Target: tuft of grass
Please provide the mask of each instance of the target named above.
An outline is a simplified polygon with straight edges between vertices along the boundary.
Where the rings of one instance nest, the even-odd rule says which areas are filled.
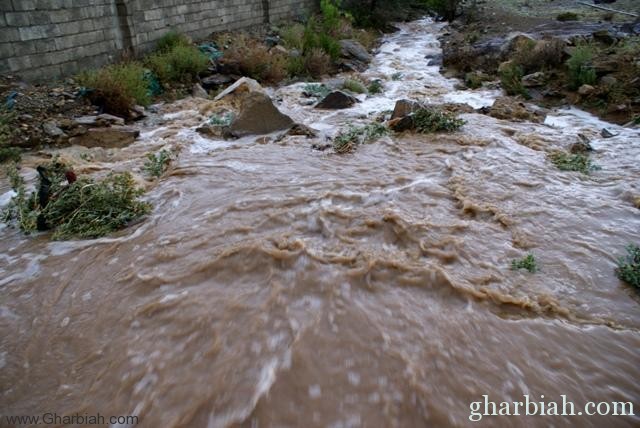
[[[104,107],[105,112],[124,117],[128,116],[130,109],[136,104],[147,106],[151,101],[148,89],[148,83],[145,78],[145,71],[141,64],[137,62],[110,65],[97,70],[81,73],[77,79],[80,84],[89,89],[88,94],[89,98],[93,104]]]
[[[296,49],[301,52],[302,52],[304,48],[304,40],[305,26],[299,23],[295,23],[295,24],[279,29],[279,34],[282,40],[285,47],[289,49]]]
[[[372,81],[369,85],[367,89],[368,93],[373,95],[375,94],[379,94],[383,92],[384,88],[382,81],[378,79]]]
[[[46,166],[51,182],[51,198],[45,208],[38,207],[36,192],[27,193],[24,182],[15,169],[8,171],[12,186],[17,194],[3,212],[3,221],[12,224],[16,221],[21,230],[28,234],[37,230],[38,217],[42,218],[53,231],[52,239],[60,240],[78,238],[83,239],[100,237],[121,229],[150,211],[151,207],[148,203],[138,200],[143,191],[135,186],[135,181],[130,173],[116,174],[112,173],[102,180],[97,181],[85,178],[80,179],[69,185],[63,185],[64,175],[67,166],[55,159]]]
[[[168,32],[159,39],[156,44],[156,50],[159,52],[168,52],[179,46],[190,46],[191,42],[188,37],[173,30]]]
[[[150,177],[157,178],[161,177],[168,168],[171,162],[172,158],[171,153],[167,150],[164,149],[156,153],[147,153],[147,159],[143,167],[143,171]]]
[[[332,61],[329,55],[319,48],[315,48],[310,51],[305,52],[304,59],[304,69],[307,74],[314,78],[320,78],[329,72],[332,67]]]
[[[579,17],[576,13],[572,12],[564,12],[557,15],[556,20],[563,22],[572,21],[578,21]]]
[[[502,86],[505,91],[508,95],[520,95],[529,100],[531,97],[529,93],[522,83],[522,79],[524,74],[522,67],[516,64],[512,64],[505,67],[499,72]]]
[[[576,47],[567,61],[569,84],[571,89],[576,90],[581,86],[585,84],[594,85],[598,79],[594,68],[592,62],[595,55],[595,48],[589,44],[581,44]]]
[[[250,77],[260,82],[267,83],[275,83],[279,82],[289,75],[293,75],[303,69],[299,61],[293,62],[283,53],[271,51],[262,41],[242,32],[240,33],[227,33],[220,35],[216,38],[216,44],[223,47],[223,52],[222,63],[238,74]]]
[[[161,51],[151,55],[146,58],[145,63],[164,86],[173,83],[186,83],[194,81],[198,75],[206,70],[209,64],[209,60],[207,56],[201,52],[198,48],[192,45],[177,44],[167,51]]]
[[[533,254],[529,254],[523,258],[519,260],[513,260],[511,264],[511,269],[514,270],[524,269],[531,273],[535,273],[538,269],[537,263]]]
[[[619,258],[617,265],[616,274],[621,280],[639,289],[640,289],[640,247],[636,245],[630,244],[626,249],[628,254],[624,257]]]
[[[382,124],[375,122],[362,127],[358,127],[350,126],[347,130],[340,133],[334,140],[333,145],[335,152],[340,153],[345,153],[352,152],[358,145],[372,142],[385,135],[390,131]]]
[[[354,93],[361,94],[367,93],[367,89],[364,85],[363,83],[358,80],[354,79],[346,79],[343,85],[343,89],[349,90],[350,91]]]
[[[397,81],[401,80],[404,76],[403,73],[399,72],[395,72],[397,73],[394,73],[390,76],[393,81]]]
[[[599,169],[597,165],[592,162],[588,155],[581,153],[574,154],[558,151],[550,154],[549,157],[550,161],[559,169],[563,171],[576,171],[584,174],[588,174]]]
[[[466,73],[464,81],[466,86],[471,89],[477,89],[481,87],[483,83],[484,79],[479,73],[471,72],[470,73]]]
[[[463,120],[456,117],[455,115],[436,108],[421,108],[413,113],[413,120],[416,131],[421,133],[444,132],[453,132],[459,130],[466,122]]]
[[[231,112],[223,112],[225,113],[218,114],[211,116],[209,120],[209,124],[213,126],[218,126],[222,127],[229,126],[232,122],[234,118],[234,114]]]

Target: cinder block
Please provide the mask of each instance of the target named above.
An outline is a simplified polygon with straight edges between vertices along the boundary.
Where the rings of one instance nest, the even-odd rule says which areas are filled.
[[[27,26],[31,25],[30,16],[30,12],[9,12],[4,14],[6,19],[7,25],[16,27]]]

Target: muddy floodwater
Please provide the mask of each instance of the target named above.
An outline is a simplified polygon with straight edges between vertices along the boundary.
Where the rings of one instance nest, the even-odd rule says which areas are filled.
[[[218,141],[202,137],[194,131],[207,118],[201,112],[207,100],[187,99],[168,106],[145,127],[138,143],[112,153],[94,152],[96,159],[82,168],[125,170],[141,163],[144,153],[166,147],[179,151],[170,171],[144,197],[155,205],[149,218],[116,235],[92,241],[50,242],[45,234],[27,238],[11,227],[0,230],[0,415],[84,414],[137,415],[141,427],[243,427],[636,426],[640,425],[640,299],[637,292],[617,279],[613,270],[626,245],[640,242],[640,213],[631,200],[640,193],[640,131],[608,124],[574,108],[551,111],[544,124],[506,121],[475,113],[461,114],[468,124],[455,134],[386,136],[347,155],[315,150],[306,138]],[[434,103],[460,102],[476,108],[492,105],[498,90],[460,91],[438,72],[440,26],[425,20],[403,25],[400,32],[386,37],[365,77],[384,80],[385,93],[368,97],[351,109],[335,112],[319,111],[303,103],[303,83],[268,91],[282,112],[320,132],[322,142],[350,124],[364,124],[405,97]],[[580,409],[588,402],[633,402],[636,416],[510,417],[487,416],[477,423],[470,422],[470,404],[488,394],[490,401],[519,401],[526,393],[537,401],[560,401],[563,394]],[[545,157],[551,149],[568,149],[580,133],[589,137],[595,150],[591,157],[601,168],[590,176],[557,170]],[[541,270],[534,274],[510,269],[511,261],[533,252]],[[618,136],[604,140],[599,133],[604,126]]]

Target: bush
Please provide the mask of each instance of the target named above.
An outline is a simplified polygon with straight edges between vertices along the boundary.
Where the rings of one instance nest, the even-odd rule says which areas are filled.
[[[81,179],[63,187],[65,165],[55,160],[47,166],[51,183],[51,199],[45,208],[38,207],[36,191],[27,196],[24,182],[15,170],[10,172],[13,187],[17,194],[4,212],[4,222],[17,221],[21,229],[28,234],[35,231],[40,218],[53,229],[52,239],[93,238],[100,237],[121,229],[150,211],[150,205],[138,200],[142,193],[141,189],[136,188],[133,178],[129,173],[116,174],[112,173],[103,180]]]
[[[175,31],[170,31],[163,36],[157,41],[156,48],[157,52],[168,52],[176,47],[181,46],[190,46],[191,42],[188,37]]]
[[[423,0],[424,4],[432,11],[436,13],[446,20],[449,21],[453,21],[456,17],[461,0]]]
[[[147,153],[147,159],[143,167],[143,171],[150,177],[157,178],[161,177],[167,169],[172,159],[171,153],[164,149],[157,153]]]
[[[557,15],[556,20],[563,22],[570,21],[575,21],[579,20],[579,17],[576,13],[572,12],[564,12]]]
[[[379,94],[383,92],[384,88],[383,84],[381,80],[376,79],[371,82],[368,87],[367,90],[370,94]]]
[[[89,89],[88,96],[93,104],[103,107],[105,112],[124,117],[128,116],[131,108],[136,104],[146,106],[151,102],[148,90],[148,83],[145,79],[143,66],[135,61],[127,63],[111,65],[95,71],[85,72],[78,76],[78,82]]]
[[[508,95],[520,95],[527,99],[532,98],[522,83],[523,71],[519,65],[511,64],[510,65],[504,66],[499,72],[501,83],[503,88]]]
[[[361,94],[367,93],[367,89],[364,85],[363,83],[358,80],[354,79],[346,79],[343,85],[343,88],[350,91],[354,93]]]
[[[334,150],[338,153],[346,153],[351,152],[355,149],[357,145],[364,144],[372,142],[388,133],[388,129],[383,125],[379,123],[373,123],[362,127],[355,127],[351,126],[347,131],[342,132],[335,137],[333,144]]]
[[[554,39],[542,40],[535,42],[531,41],[519,47],[513,55],[511,59],[513,63],[521,67],[526,74],[555,67],[563,63],[565,43],[562,39],[552,38]]]
[[[464,120],[458,118],[453,114],[434,108],[419,108],[413,115],[413,120],[416,131],[421,133],[442,132],[453,132],[458,130],[465,124]]]
[[[163,85],[167,85],[171,83],[186,83],[194,81],[200,73],[204,72],[208,68],[209,60],[197,47],[190,45],[178,44],[169,50],[153,54],[146,58],[146,63]]]
[[[549,158],[554,165],[559,169],[563,171],[573,171],[580,172],[584,174],[588,174],[591,172],[599,169],[598,165],[593,164],[588,155],[582,153],[574,154],[570,154],[558,151],[550,154]]]
[[[218,46],[223,46],[224,54],[222,61],[224,64],[234,69],[236,73],[253,78],[261,82],[275,83],[280,81],[285,78],[288,74],[293,75],[301,69],[299,61],[293,62],[284,54],[277,52],[270,52],[267,46],[257,39],[251,37],[245,33],[240,33],[236,34],[226,34],[218,37],[217,42]]]
[[[640,247],[636,245],[629,245],[627,248],[627,253],[626,257],[621,257],[618,261],[618,265],[616,272],[618,278],[635,287],[640,289]]]
[[[594,47],[588,44],[581,44],[576,47],[572,53],[567,63],[569,75],[569,84],[571,88],[575,90],[584,84],[593,85],[597,82],[597,76],[592,64],[592,61],[595,55]]]
[[[513,260],[511,265],[511,269],[514,270],[525,269],[531,273],[535,273],[538,269],[537,264],[535,258],[533,254],[529,254],[523,258],[519,260]]]
[[[304,40],[305,26],[301,24],[297,23],[279,30],[279,34],[282,40],[285,47],[289,49],[296,49],[301,52],[303,51],[304,47]]]
[[[332,67],[332,62],[330,56],[321,49],[316,48],[304,54],[304,69],[312,78],[319,78],[329,73]]]

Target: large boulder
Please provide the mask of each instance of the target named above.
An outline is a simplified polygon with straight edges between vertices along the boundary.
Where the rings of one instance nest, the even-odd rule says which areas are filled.
[[[214,98],[214,101],[218,101],[232,94],[239,95],[257,92],[258,93],[264,93],[264,90],[260,84],[255,80],[247,77],[243,77],[237,81]]]
[[[352,106],[357,102],[356,98],[341,91],[335,91],[330,93],[321,101],[314,107],[320,109],[335,110],[340,109],[344,109],[348,108]]]
[[[234,137],[241,137],[249,135],[261,135],[288,129],[292,127],[294,123],[290,117],[280,112],[274,105],[272,101],[266,94],[259,92],[254,92],[247,95],[243,100],[239,114],[231,124],[229,130]]]
[[[372,61],[372,57],[369,53],[364,46],[357,41],[352,39],[346,39],[344,40],[340,40],[339,42],[341,49],[341,55],[345,58],[352,58],[365,63],[368,63]]]
[[[122,148],[132,144],[139,135],[140,131],[134,128],[125,126],[111,126],[113,127],[99,128],[91,128],[86,133],[73,137],[68,141],[72,144],[79,145],[87,147]]]

